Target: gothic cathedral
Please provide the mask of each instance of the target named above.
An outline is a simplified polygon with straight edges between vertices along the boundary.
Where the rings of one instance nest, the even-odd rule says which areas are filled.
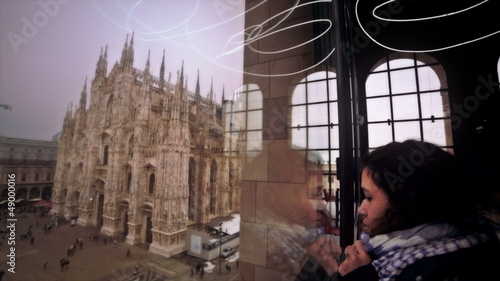
[[[241,168],[238,152],[228,153],[225,129],[227,110],[231,102],[224,99],[222,92],[222,105],[216,104],[212,88],[206,99],[200,95],[199,76],[194,93],[188,91],[183,66],[172,83],[170,73],[165,80],[165,54],[162,61],[159,78],[150,74],[149,54],[144,71],[133,68],[134,50],[133,34],[129,42],[127,37],[120,59],[107,76],[107,48],[101,52],[90,91],[90,103],[87,110],[87,80],[83,88],[78,106],[67,110],[59,143],[54,186],[52,214],[67,220],[76,219],[78,225],[99,227],[102,234],[113,236],[124,235],[128,244],[149,244],[150,251],[167,256],[175,255],[185,250],[185,233],[188,226],[197,223],[206,223],[213,218],[239,211],[240,206],[238,181]]]

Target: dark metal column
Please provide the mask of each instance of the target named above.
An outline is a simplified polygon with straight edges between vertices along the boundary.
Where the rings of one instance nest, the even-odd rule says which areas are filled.
[[[353,116],[354,108],[354,89],[355,85],[354,81],[355,75],[353,59],[353,55],[351,51],[351,39],[349,21],[349,0],[333,0],[334,37],[335,51],[335,64],[337,76],[338,105],[339,115],[339,140],[340,158],[337,163],[337,171],[340,184],[340,242],[342,247],[352,244],[355,239],[355,191],[357,187],[358,178],[357,159],[357,152],[355,134],[355,124]]]

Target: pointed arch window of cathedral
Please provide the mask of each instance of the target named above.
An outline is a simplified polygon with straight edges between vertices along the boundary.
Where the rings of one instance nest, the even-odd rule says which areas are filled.
[[[129,158],[133,158],[133,153],[134,141],[134,137],[135,136],[131,135],[128,142],[128,156]]]
[[[126,189],[129,194],[131,191],[132,174],[130,171],[129,172],[128,170],[127,174]]]
[[[452,128],[446,76],[442,65],[434,58],[426,54],[404,53],[394,53],[378,61],[372,69],[365,83],[366,91],[366,119],[368,134],[368,145],[371,149],[392,141],[402,141],[408,139],[416,139],[434,143],[452,152],[453,143],[452,138]]]
[[[148,193],[150,194],[154,194],[155,182],[155,174],[153,173],[152,172],[149,176],[148,189]]]
[[[109,146],[107,145],[104,146],[103,157],[103,165],[107,165],[108,163],[108,156]]]

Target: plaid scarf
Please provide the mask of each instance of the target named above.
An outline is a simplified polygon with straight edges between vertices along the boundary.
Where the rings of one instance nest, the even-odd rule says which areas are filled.
[[[456,227],[449,224],[424,224],[406,230],[398,231],[369,238],[366,234],[362,235],[361,239],[364,243],[365,249],[373,254],[376,258],[372,263],[378,273],[380,280],[387,281],[396,279],[404,268],[423,258],[440,255],[471,247],[486,241],[488,239],[487,235],[461,231]]]

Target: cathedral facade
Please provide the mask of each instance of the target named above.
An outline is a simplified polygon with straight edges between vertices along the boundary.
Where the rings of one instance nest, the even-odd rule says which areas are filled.
[[[200,95],[199,76],[194,93],[188,90],[183,65],[173,82],[171,73],[165,78],[165,55],[162,61],[159,77],[151,76],[149,55],[144,71],[133,68],[134,44],[133,37],[126,41],[120,59],[107,75],[107,46],[98,59],[95,75],[90,84],[90,101],[87,109],[87,80],[83,88],[78,107],[67,110],[59,143],[54,185],[52,214],[67,220],[77,218],[78,225],[99,227],[102,234],[114,236],[125,235],[127,244],[149,244],[150,251],[169,256],[185,251],[185,231],[190,224],[207,222],[212,218],[239,211],[240,192],[237,184],[240,171],[239,157],[236,152],[228,153],[225,129],[227,108],[231,102],[225,100],[222,92],[222,105],[216,104],[212,89],[206,98]]]

